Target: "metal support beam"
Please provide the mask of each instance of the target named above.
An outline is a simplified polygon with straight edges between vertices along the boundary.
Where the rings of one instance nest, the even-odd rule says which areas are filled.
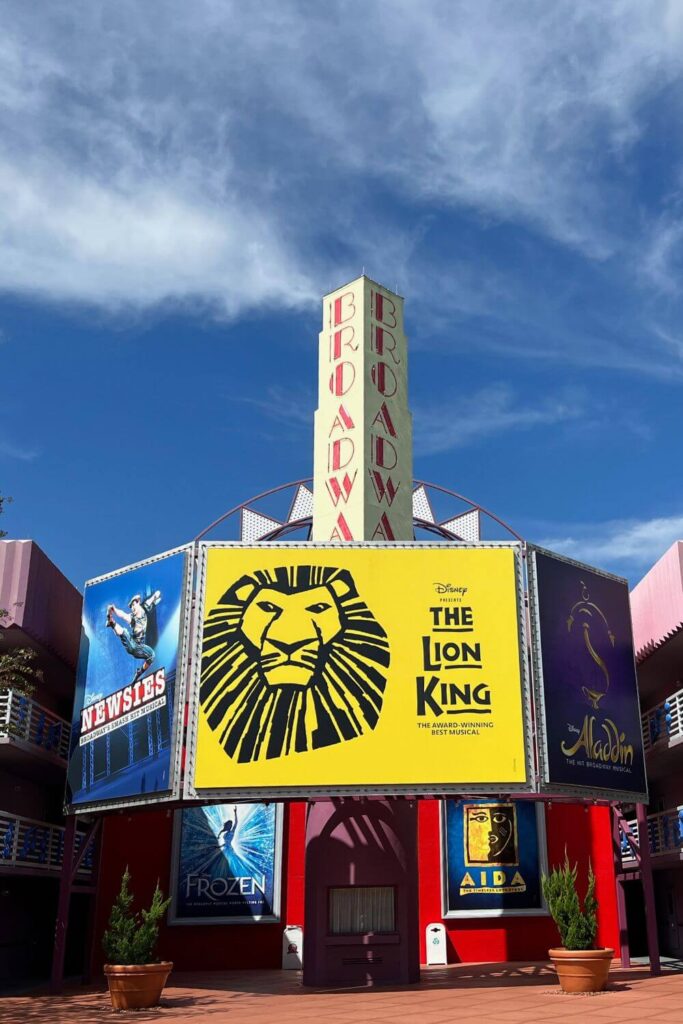
[[[641,879],[643,888],[646,917],[646,926],[648,947],[650,963],[650,971],[652,975],[659,975],[661,971],[655,901],[652,867],[650,851],[646,805],[640,803],[636,805],[639,839]]]
[[[97,841],[102,819],[96,818],[83,836],[80,848],[76,851],[77,821],[76,815],[69,815],[66,819],[64,835],[63,855],[55,932],[55,940],[50,983],[50,994],[58,994],[62,993],[70,905],[72,893],[80,888],[74,884],[77,875],[91,843]],[[95,869],[97,857],[93,857],[93,869]],[[89,962],[86,966],[86,976],[89,970]],[[95,910],[91,906],[91,913]]]
[[[55,932],[55,940],[50,985],[50,994],[61,994],[63,986],[63,979],[69,911],[72,887],[73,873],[72,869],[76,832],[76,816],[71,815],[66,818],[64,837],[63,854]]]
[[[93,950],[96,928],[97,901],[96,897],[103,838],[104,826],[103,817],[98,817],[95,822],[96,826],[92,834],[92,841],[94,845],[92,861],[92,879],[95,884],[91,886],[80,885],[74,886],[72,891],[90,892],[86,929],[85,956],[82,978],[83,984],[89,984],[92,978]]]
[[[612,825],[613,851],[616,881],[616,892],[621,964],[623,968],[631,967],[629,945],[625,894],[623,882],[621,878],[622,872],[621,831],[620,824],[621,814],[619,805],[612,805]]]

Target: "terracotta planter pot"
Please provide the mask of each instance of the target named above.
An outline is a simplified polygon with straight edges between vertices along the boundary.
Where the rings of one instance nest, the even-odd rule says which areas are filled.
[[[601,992],[606,986],[611,963],[614,955],[614,949],[610,948],[583,950],[568,950],[563,947],[549,949],[549,957],[555,966],[562,991],[570,993]]]
[[[112,1006],[116,1010],[126,1010],[148,1008],[158,1005],[162,991],[173,966],[171,961],[142,965],[104,965],[104,971],[108,982]]]

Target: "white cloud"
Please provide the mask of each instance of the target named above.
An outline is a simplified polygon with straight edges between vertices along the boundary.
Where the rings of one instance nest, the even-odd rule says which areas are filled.
[[[501,383],[486,387],[467,397],[453,396],[448,400],[441,399],[426,406],[416,405],[413,410],[415,423],[415,455],[434,455],[473,444],[483,439],[499,433],[558,424],[579,419],[584,413],[584,400],[579,394],[567,391],[544,399],[536,404],[523,404],[509,387]]]
[[[597,566],[608,568],[618,567],[622,571],[648,568],[677,540],[683,539],[683,514],[640,520],[615,520],[597,524],[575,524],[563,532],[540,541],[543,546],[557,552]]]
[[[141,181],[133,185],[104,184],[64,171],[49,174],[46,169],[20,174],[16,168],[0,163],[0,201],[3,241],[1,278],[5,287],[18,292],[38,292],[57,299],[98,303],[107,306],[126,304],[146,307],[169,300],[205,299],[232,315],[242,308],[272,304],[293,308],[310,302],[314,294],[305,275],[296,271],[295,260],[263,215],[226,200],[217,205],[179,182]]]
[[[163,0],[151,5],[128,0],[54,0],[39,13],[21,0],[8,0],[0,29],[0,288],[62,300],[145,308],[163,302],[204,302],[224,316],[261,306],[300,307],[372,258],[392,281],[397,261],[408,280],[426,278],[412,252],[416,226],[405,227],[366,198],[368,182],[430,210],[452,206],[529,227],[596,260],[635,261],[632,241],[643,216],[618,172],[644,130],[641,112],[648,99],[676,79],[682,69],[683,11],[676,0],[554,0],[455,2],[331,2],[317,6],[298,0],[265,0],[254,8],[234,0]],[[664,280],[667,272],[667,238],[654,225],[650,265]]]

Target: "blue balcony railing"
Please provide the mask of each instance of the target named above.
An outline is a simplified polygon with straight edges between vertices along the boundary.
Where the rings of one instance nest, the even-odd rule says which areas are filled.
[[[666,746],[671,742],[683,737],[683,689],[679,689],[657,705],[643,713],[641,717],[645,750],[647,751],[655,747]]]
[[[63,859],[64,827],[42,821],[23,817],[0,810],[0,868],[16,868],[33,869],[40,872],[58,871],[61,867]],[[93,859],[93,844],[91,843],[85,854],[79,870],[79,875],[86,876],[92,875]],[[85,840],[85,831],[78,830],[76,836],[77,851]]]
[[[655,858],[666,854],[683,852],[683,805],[647,815],[647,826],[650,854]],[[623,830],[621,830],[621,852],[623,861],[635,861],[635,856]],[[634,819],[627,822],[634,837],[638,842],[638,822]]]
[[[36,753],[51,754],[57,757],[66,764],[69,750],[70,726],[68,722],[36,701],[11,689],[0,689],[0,742],[10,743],[15,742],[30,746]]]

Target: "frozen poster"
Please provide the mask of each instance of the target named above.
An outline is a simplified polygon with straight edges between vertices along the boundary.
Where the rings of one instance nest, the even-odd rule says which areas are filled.
[[[172,899],[170,922],[177,924],[216,923],[254,923],[279,920],[280,882],[281,805],[258,803],[237,804],[218,804],[187,808],[176,812],[174,837]]]

